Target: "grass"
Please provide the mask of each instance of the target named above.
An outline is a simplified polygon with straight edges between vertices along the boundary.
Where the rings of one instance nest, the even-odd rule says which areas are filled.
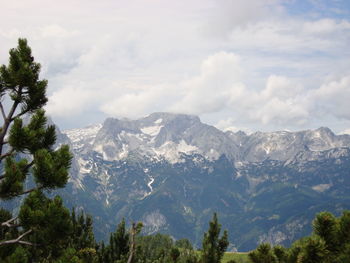
[[[240,263],[248,263],[250,262],[248,257],[248,253],[240,253],[226,252],[224,255],[223,260],[222,258],[222,263],[225,263],[229,261],[230,260],[235,260],[235,262]]]
[[[221,262],[222,263],[226,263],[230,260],[235,260],[236,263],[251,263],[251,262],[248,257],[248,252],[236,252],[238,253],[232,252],[225,252],[225,253]],[[201,252],[197,250],[196,252],[199,257]]]

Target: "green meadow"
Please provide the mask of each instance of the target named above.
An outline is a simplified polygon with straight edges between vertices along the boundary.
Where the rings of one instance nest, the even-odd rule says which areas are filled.
[[[237,263],[248,263],[250,262],[248,256],[248,252],[246,253],[239,253],[241,252],[236,253],[230,252],[226,252],[223,257],[222,262],[223,263],[230,262],[228,261],[233,260]]]

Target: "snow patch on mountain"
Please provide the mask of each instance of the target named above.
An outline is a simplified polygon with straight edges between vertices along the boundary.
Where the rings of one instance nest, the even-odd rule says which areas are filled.
[[[84,190],[85,188],[83,183],[82,182],[82,181],[84,177],[85,176],[70,176],[69,178],[69,182],[72,183],[75,188],[82,189]]]
[[[98,132],[101,128],[103,124],[96,124],[83,128],[72,129],[68,130],[62,131],[63,134],[66,134],[71,141],[73,146],[73,150],[78,151],[82,149],[86,144],[92,145],[93,144],[95,139]]]
[[[312,187],[312,189],[318,192],[323,192],[331,188],[332,186],[332,184],[318,184],[320,185],[316,185]]]
[[[122,146],[122,150],[121,148],[119,152],[117,149],[114,141],[110,140],[106,141],[102,144],[95,144],[93,150],[101,154],[104,160],[112,161],[115,160],[119,160],[127,156],[128,151],[127,150],[128,146],[124,144]]]
[[[122,150],[118,153],[118,158],[119,160],[122,159],[126,158],[128,156],[129,150],[128,152],[129,146],[127,144],[123,144],[122,146]]]
[[[173,164],[178,162],[182,162],[181,153],[186,154],[191,154],[199,152],[199,151],[198,147],[191,145],[187,144],[184,140],[181,140],[178,144],[171,141],[168,141],[158,148],[154,148],[154,151],[158,157],[163,157],[168,161]]]
[[[221,154],[217,151],[215,149],[211,148],[209,152],[205,154],[205,157],[209,158],[208,159],[212,161],[215,160],[219,159],[219,158]]]
[[[158,124],[162,123],[163,119],[161,118],[158,119],[153,123]]]
[[[95,125],[91,125],[84,128],[81,128],[73,129],[62,131],[62,133],[66,134],[73,143],[76,142],[80,141],[83,139],[87,140],[88,139],[92,139],[96,137],[96,135],[101,128],[102,126],[102,124],[93,124]]]
[[[162,127],[165,127],[161,125],[157,125],[155,126],[150,126],[142,128],[141,127],[141,131],[145,134],[149,135],[153,137],[159,134],[160,131]]]
[[[88,161],[83,159],[84,158],[79,158],[78,161],[80,169],[81,170],[79,170],[82,175],[86,174],[91,172],[92,168],[92,164]]]
[[[145,193],[145,195],[140,199],[142,200],[153,193],[153,189],[152,184],[153,184],[155,180],[154,177],[150,176],[148,176],[149,180],[150,180],[147,184],[147,185],[150,190],[149,192]]]

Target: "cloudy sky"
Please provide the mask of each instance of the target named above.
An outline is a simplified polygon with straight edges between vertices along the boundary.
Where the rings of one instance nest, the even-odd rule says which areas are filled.
[[[322,126],[327,126],[337,133],[350,132],[350,0],[122,0],[63,0],[59,1],[43,0],[0,0],[0,64],[7,64],[8,50],[15,46],[19,37],[27,38],[37,61],[43,65],[41,77],[49,80],[47,111],[62,129],[85,126],[89,124],[102,122],[108,116],[120,118],[125,117],[135,119],[153,112],[164,111],[199,115],[203,122],[215,125],[221,129],[254,131],[291,130],[313,129]]]

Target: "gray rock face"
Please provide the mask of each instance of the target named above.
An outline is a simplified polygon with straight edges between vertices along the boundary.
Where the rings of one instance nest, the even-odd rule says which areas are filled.
[[[214,127],[201,123],[198,117],[194,116],[179,114],[159,113],[155,113],[138,120],[121,119],[123,120],[108,118],[98,130],[96,126],[83,129],[76,129],[65,132],[75,141],[74,151],[85,152],[94,151],[102,155],[104,159],[111,161],[126,158],[129,154],[133,153],[158,159],[163,158],[174,163],[180,161],[179,153],[198,153],[212,159],[217,159],[223,154],[232,159],[238,158],[239,150],[235,142],[231,140],[229,136]],[[94,137],[89,135],[93,134],[92,130],[95,131]]]
[[[316,152],[323,151],[335,148],[346,147],[350,146],[350,135],[343,135],[337,136],[329,128],[318,128],[320,129],[295,132],[290,132],[284,131],[264,133],[262,132],[257,132],[248,136],[241,132],[235,133],[228,133],[231,139],[240,145],[240,149],[242,161],[251,162],[260,162],[267,159],[283,161],[293,158],[300,152]]]
[[[223,132],[210,125],[203,124],[198,117],[189,115],[164,113],[154,113],[146,117],[136,120],[108,118],[102,125],[91,126],[84,129],[76,129],[65,132],[73,142],[75,151],[87,153],[93,151],[101,154],[105,160],[120,160],[127,157],[130,153],[136,153],[142,156],[155,157],[156,159],[163,158],[174,163],[180,161],[179,153],[195,153],[200,154],[210,159],[216,160],[223,154],[234,162],[261,162],[267,159],[285,161],[293,158],[301,152],[319,152],[335,148],[350,147],[350,135],[337,136],[328,128],[323,127],[316,130],[311,130],[296,132],[281,131],[264,133],[258,132],[248,135],[243,132]]]

